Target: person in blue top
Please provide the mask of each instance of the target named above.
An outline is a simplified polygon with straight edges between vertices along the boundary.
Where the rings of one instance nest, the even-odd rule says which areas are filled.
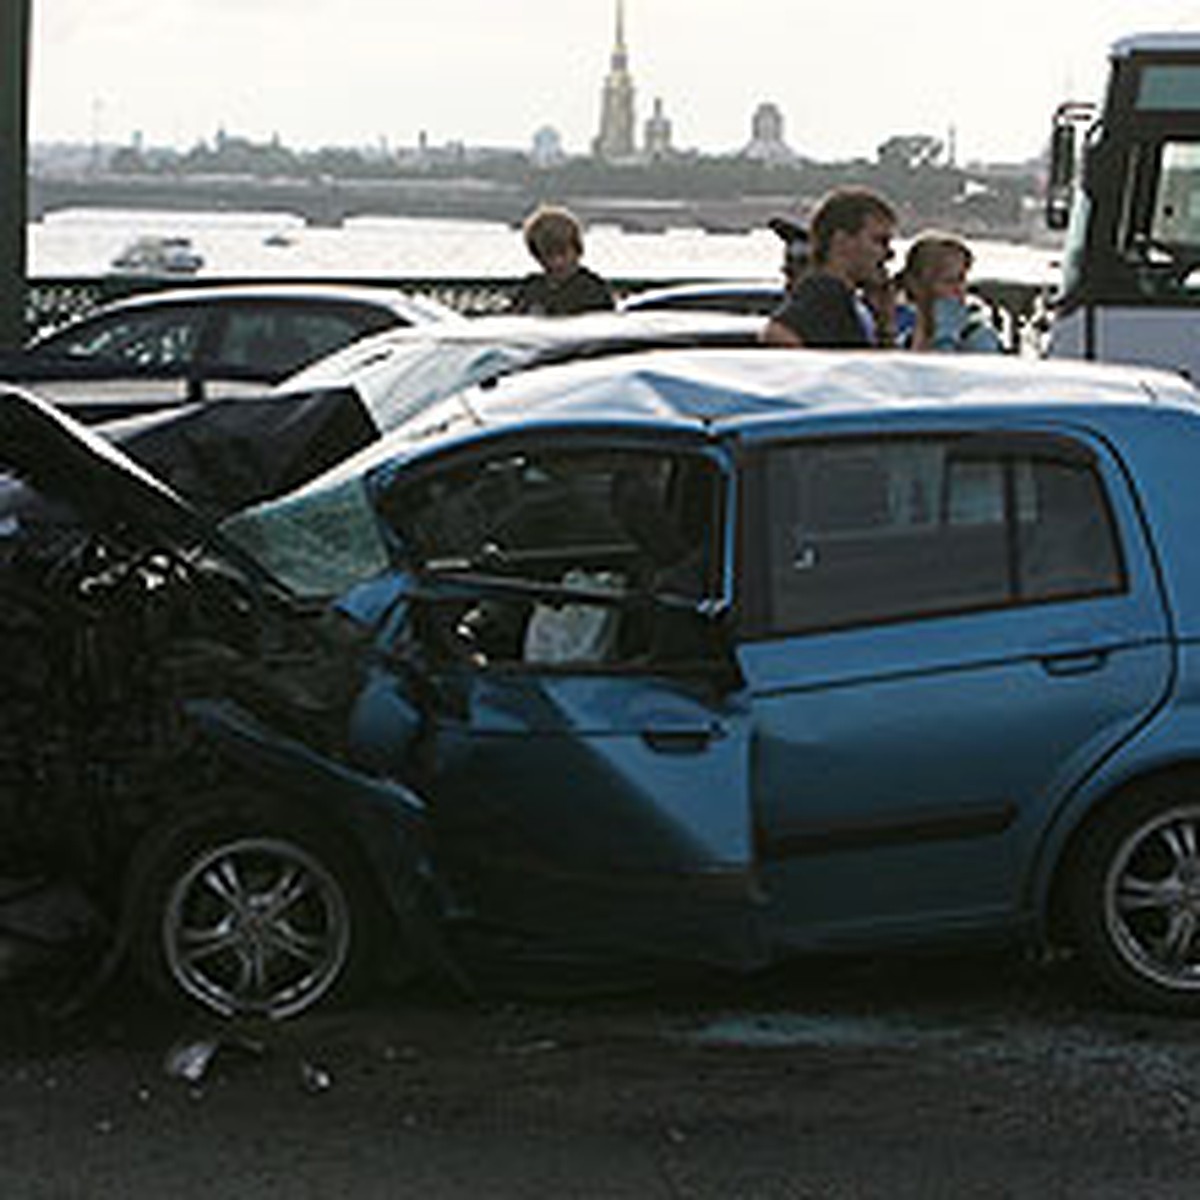
[[[920,235],[910,246],[900,277],[902,289],[911,302],[912,326],[902,343],[912,350],[979,353],[998,353],[1003,351],[1003,345],[985,310],[967,298],[967,279],[973,260],[972,251],[959,237],[933,232]]]

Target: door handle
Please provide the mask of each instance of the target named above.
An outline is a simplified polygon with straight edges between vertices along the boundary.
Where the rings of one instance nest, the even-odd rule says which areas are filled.
[[[1040,661],[1047,674],[1060,677],[1080,675],[1096,671],[1104,667],[1108,658],[1108,652],[1104,650],[1088,650],[1084,651],[1043,656]]]
[[[719,733],[719,729],[714,726],[701,728],[675,728],[645,729],[641,731],[641,738],[650,749],[662,754],[690,754],[703,752]]]

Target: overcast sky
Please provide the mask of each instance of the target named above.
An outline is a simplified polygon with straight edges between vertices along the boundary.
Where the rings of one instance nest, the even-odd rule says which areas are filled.
[[[34,29],[30,120],[32,140],[128,141],[137,130],[148,144],[191,145],[218,130],[264,140],[276,133],[290,146],[414,144],[422,131],[435,144],[528,146],[537,127],[552,124],[569,152],[585,152],[598,126],[601,87],[613,43],[615,0],[32,0]],[[1143,29],[1200,30],[1200,0],[626,0],[626,31],[640,123],[661,96],[678,146],[716,153],[734,150],[748,141],[750,113],[763,100],[779,105],[791,147],[818,160],[873,156],[877,145],[892,133],[929,133],[944,138],[955,127],[959,160],[1024,160],[1042,149],[1054,105],[1063,98],[1092,98],[1101,88],[1106,48],[1114,38]]]

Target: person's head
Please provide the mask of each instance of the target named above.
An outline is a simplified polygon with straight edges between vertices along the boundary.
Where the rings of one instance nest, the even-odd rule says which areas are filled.
[[[829,193],[819,204],[810,221],[813,263],[816,268],[838,276],[851,286],[878,285],[886,282],[887,270],[886,265],[892,254],[891,241],[897,222],[895,211],[883,197],[867,188],[843,187]]]
[[[786,290],[791,291],[807,272],[811,263],[811,249],[808,232],[802,225],[786,217],[773,217],[768,222],[768,226],[783,242],[783,257],[782,270],[784,277]]]
[[[583,254],[583,243],[581,227],[575,216],[567,208],[552,206],[541,206],[528,217],[523,226],[524,239],[529,252],[550,276],[560,278],[568,276],[576,269]]]
[[[910,246],[900,276],[900,284],[915,303],[931,303],[935,300],[945,298],[963,299],[965,293],[967,277],[974,258],[966,243],[954,235],[932,232],[920,235]]]

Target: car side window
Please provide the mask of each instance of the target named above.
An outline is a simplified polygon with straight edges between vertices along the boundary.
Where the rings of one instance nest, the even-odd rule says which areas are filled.
[[[182,308],[169,311],[131,313],[87,323],[76,330],[68,330],[48,341],[38,352],[42,354],[115,364],[134,369],[161,369],[178,367],[192,362],[195,358],[200,321],[195,310]]]
[[[1102,482],[1088,451],[1058,439],[945,437],[811,442],[773,448],[764,455],[752,504],[761,558],[751,584],[758,626],[773,633],[795,633],[1096,595],[1123,590],[1125,578],[1119,544]]]
[[[370,328],[352,314],[331,309],[313,310],[296,305],[264,305],[233,308],[226,315],[214,353],[215,361],[223,367],[269,377],[276,377],[288,374],[359,337]]]
[[[714,589],[718,559],[720,490],[717,469],[700,458],[651,452],[549,449],[510,452],[436,473],[384,499],[383,512],[418,565],[430,576],[457,580],[463,588],[438,614],[439,629],[476,651],[481,662],[570,666],[626,663],[671,650],[682,641],[687,612]],[[648,600],[651,595],[671,597],[663,610]]]

